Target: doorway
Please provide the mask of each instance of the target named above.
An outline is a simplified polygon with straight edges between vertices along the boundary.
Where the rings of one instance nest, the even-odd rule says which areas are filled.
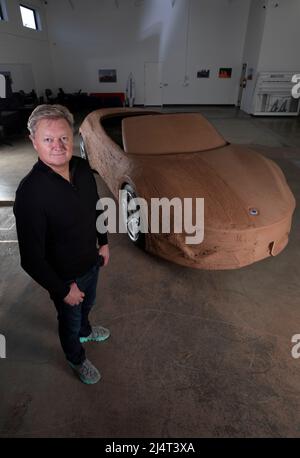
[[[145,62],[145,87],[144,106],[163,106],[163,86],[162,82],[163,78],[163,62]]]

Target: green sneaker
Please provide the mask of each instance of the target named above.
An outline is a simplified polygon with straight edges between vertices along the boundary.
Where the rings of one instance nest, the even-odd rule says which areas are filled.
[[[110,335],[110,331],[108,329],[101,326],[92,326],[92,330],[91,334],[86,337],[79,337],[80,343],[83,343],[93,341],[98,342],[106,340]]]
[[[79,365],[75,365],[68,361],[69,364],[78,376],[83,383],[88,384],[94,384],[98,382],[101,378],[101,376],[99,372],[95,366],[94,366],[87,358],[83,363]]]

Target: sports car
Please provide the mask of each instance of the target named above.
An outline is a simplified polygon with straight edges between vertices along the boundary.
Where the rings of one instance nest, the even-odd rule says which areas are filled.
[[[282,171],[276,163],[257,152],[252,147],[228,143],[203,115],[196,113],[177,113],[169,114],[138,108],[99,109],[87,115],[80,127],[80,155],[89,161],[90,167],[99,173],[115,197],[122,200],[119,204],[128,210],[125,218],[128,236],[136,244],[141,245],[149,252],[178,264],[196,268],[218,270],[239,268],[280,253],[287,246],[295,204],[295,200]],[[200,244],[188,244],[184,229],[180,234],[173,230],[168,233],[150,231],[151,214],[147,215],[148,231],[141,231],[142,212],[129,210],[129,204],[138,197],[149,203],[155,198],[204,199],[204,237]]]

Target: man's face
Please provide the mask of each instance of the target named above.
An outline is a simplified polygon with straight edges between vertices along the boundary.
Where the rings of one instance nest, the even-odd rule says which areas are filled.
[[[38,154],[39,158],[47,165],[54,168],[65,166],[71,159],[73,152],[73,133],[71,128],[65,119],[61,118],[62,119],[43,119],[38,122],[34,136],[30,136],[33,145]]]

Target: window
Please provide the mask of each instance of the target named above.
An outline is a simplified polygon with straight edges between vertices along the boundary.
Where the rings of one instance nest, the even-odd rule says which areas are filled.
[[[4,0],[0,0],[0,21],[7,21],[8,18],[7,17],[6,7],[5,2]]]
[[[20,9],[22,18],[23,26],[26,27],[33,29],[38,30],[38,26],[37,15],[36,11],[34,9],[24,5],[20,5]]]

